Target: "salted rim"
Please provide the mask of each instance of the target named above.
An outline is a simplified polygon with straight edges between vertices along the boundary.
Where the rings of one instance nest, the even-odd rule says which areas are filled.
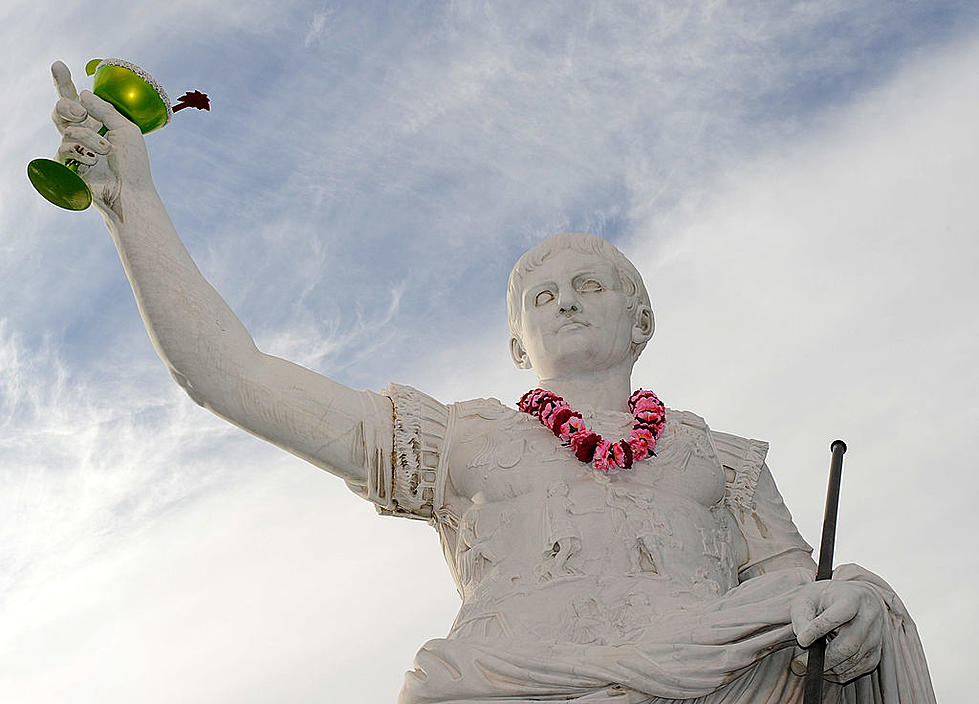
[[[150,74],[140,67],[128,61],[116,58],[110,58],[101,60],[96,69],[103,65],[119,66],[131,70],[152,86],[163,100],[166,110],[166,120],[164,126],[170,122],[173,114],[171,104],[168,96],[165,90]]]

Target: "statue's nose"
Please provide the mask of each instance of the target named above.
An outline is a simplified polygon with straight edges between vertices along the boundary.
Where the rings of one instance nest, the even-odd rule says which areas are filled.
[[[581,311],[581,303],[576,291],[573,286],[561,287],[559,290],[557,304],[560,315],[566,316],[573,313],[577,313]]]

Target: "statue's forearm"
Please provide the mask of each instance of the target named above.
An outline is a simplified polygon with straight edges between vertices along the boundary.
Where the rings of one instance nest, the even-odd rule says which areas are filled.
[[[181,241],[157,193],[151,187],[126,193],[120,204],[122,218],[111,217],[106,219],[135,296],[140,313],[154,346],[176,380],[200,403],[212,404],[218,401],[231,369],[256,362],[260,354],[247,330],[226,303],[202,275]]]

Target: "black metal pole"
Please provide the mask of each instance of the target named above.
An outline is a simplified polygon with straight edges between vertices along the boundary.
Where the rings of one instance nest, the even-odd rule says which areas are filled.
[[[834,551],[843,456],[847,448],[843,440],[834,440],[831,445],[832,456],[818,563],[815,580],[829,580],[832,576]],[[826,638],[822,637],[813,642],[808,649],[808,660],[805,687],[804,704],[821,704]]]

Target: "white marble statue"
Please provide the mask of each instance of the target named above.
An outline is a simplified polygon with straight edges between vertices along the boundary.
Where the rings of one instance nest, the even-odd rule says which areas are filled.
[[[801,538],[765,464],[767,444],[713,431],[693,412],[668,410],[655,455],[608,474],[581,460],[534,417],[486,398],[446,405],[413,388],[391,384],[381,394],[357,391],[258,349],[238,318],[202,276],[178,238],[153,184],[144,141],[134,125],[88,91],[77,96],[65,65],[52,67],[60,97],[53,117],[63,136],[61,156],[78,159],[117,247],[151,339],[173,377],[195,402],[220,416],[344,479],[356,494],[376,504],[380,513],[428,521],[436,528],[463,603],[447,636],[424,644],[399,698],[403,704],[561,701],[646,704],[684,700],[706,703],[802,703],[805,646],[827,633],[825,702],[904,704],[936,701],[915,627],[899,598],[884,581],[854,564],[838,567],[833,580],[815,583],[811,547]],[[649,298],[639,273],[614,246],[592,235],[561,234],[528,251],[513,268],[507,296],[511,331],[510,347],[516,367],[535,370],[541,387],[561,395],[603,438],[627,438],[634,423],[628,407],[632,368],[655,328]]]

